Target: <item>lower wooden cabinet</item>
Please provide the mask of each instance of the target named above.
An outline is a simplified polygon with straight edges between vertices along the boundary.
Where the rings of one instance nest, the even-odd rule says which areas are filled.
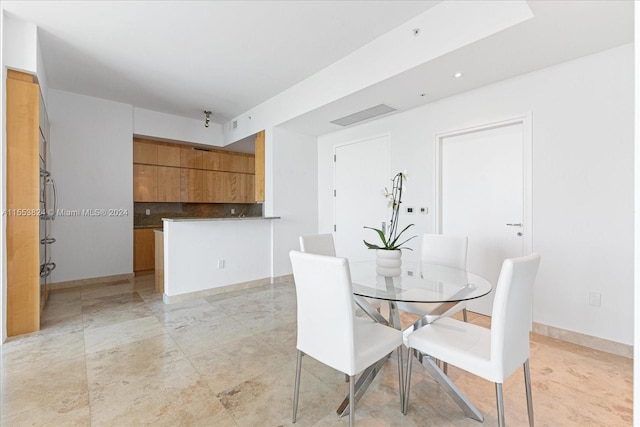
[[[136,274],[153,271],[155,267],[155,247],[154,228],[139,228],[134,230],[134,262],[133,269]]]

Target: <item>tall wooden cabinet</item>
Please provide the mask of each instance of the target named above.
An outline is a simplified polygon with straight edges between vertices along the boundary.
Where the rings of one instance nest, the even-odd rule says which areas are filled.
[[[39,86],[30,74],[8,70],[6,85],[6,126],[7,148],[6,187],[7,308],[7,335],[12,336],[40,330],[40,312],[46,301],[47,290],[46,281],[41,287],[41,257],[44,253],[46,264],[46,251],[41,247],[43,238],[48,238],[45,231],[43,236],[41,229],[42,222],[47,220],[46,212],[42,212],[46,195],[40,179],[49,177],[41,175],[42,161],[46,161],[46,151],[49,129],[48,121],[41,98]]]

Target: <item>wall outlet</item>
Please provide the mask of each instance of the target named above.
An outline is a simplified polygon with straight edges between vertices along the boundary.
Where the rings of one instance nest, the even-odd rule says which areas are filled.
[[[591,292],[589,294],[589,304],[590,306],[599,307],[601,306],[601,293]]]
[[[225,260],[223,259],[219,259],[218,262],[218,267],[219,269],[223,269],[225,266]]]
[[[428,207],[420,207],[419,209],[419,213],[422,214],[428,214]]]
[[[415,213],[415,207],[411,207],[407,206],[406,209],[406,214],[410,215]]]
[[[407,274],[407,276],[412,277],[414,276],[414,271],[412,270],[406,270]]]
[[[149,216],[151,214],[151,210],[150,209],[146,209],[145,211],[145,215]]]
[[[234,215],[235,213],[235,208],[231,208],[231,215]]]

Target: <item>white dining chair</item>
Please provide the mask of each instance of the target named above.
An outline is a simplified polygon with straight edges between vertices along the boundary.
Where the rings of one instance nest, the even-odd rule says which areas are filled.
[[[533,287],[541,256],[535,253],[521,258],[506,259],[503,263],[496,289],[491,321],[491,329],[449,318],[440,319],[419,329],[408,336],[409,360],[407,368],[405,397],[403,413],[407,413],[413,350],[415,350],[458,367],[495,383],[499,427],[504,427],[504,410],[502,384],[521,364],[523,364],[529,423],[530,427],[534,426],[529,361],[529,333],[531,324]]]
[[[453,236],[438,234],[425,234],[422,236],[421,255],[421,268],[424,263],[440,265],[465,270],[467,261],[467,257],[468,237]],[[444,313],[436,316],[430,316],[429,314],[434,308],[434,304],[399,302],[397,307],[401,310],[427,318],[427,324],[439,317],[445,317],[450,316],[462,310],[464,322],[467,318],[466,302],[459,302]]]
[[[355,312],[348,259],[291,251],[290,256],[296,289],[297,307],[297,357],[293,409],[293,422],[296,423],[302,358],[303,354],[311,357],[349,376],[349,425],[353,426],[356,403],[354,390],[355,375],[396,350],[398,357],[399,390],[401,405],[403,401],[402,332],[366,318],[356,317]],[[332,308],[328,313],[326,307]]]
[[[315,235],[299,236],[300,251],[302,252],[330,256],[336,256],[334,238],[332,234],[317,234]]]
[[[299,236],[300,251],[302,252],[330,256],[336,256],[334,238],[332,234],[319,234],[315,235]],[[365,299],[373,309],[380,311],[381,307],[381,302],[378,300],[373,300],[365,298]],[[356,307],[356,315],[360,316],[367,315],[364,311],[358,307]]]

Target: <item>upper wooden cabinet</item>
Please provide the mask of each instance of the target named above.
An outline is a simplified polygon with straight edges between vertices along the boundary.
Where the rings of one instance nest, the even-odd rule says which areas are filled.
[[[134,202],[141,202],[237,203],[254,203],[254,175],[255,167],[254,156],[250,154],[229,152],[221,150],[209,149],[142,139],[134,137]]]
[[[133,162],[140,164],[149,164],[156,165],[158,161],[158,146],[156,142],[152,141],[143,140],[134,138]]]
[[[192,147],[182,147],[180,150],[180,165],[182,168],[203,169],[203,151],[195,149]]]
[[[133,164],[134,196],[134,201],[143,202],[153,202],[158,201],[158,167],[154,165],[138,164]]]
[[[164,166],[181,167],[181,149],[179,146],[167,144],[158,144],[157,147],[158,152],[157,155],[157,164],[160,166]]]

